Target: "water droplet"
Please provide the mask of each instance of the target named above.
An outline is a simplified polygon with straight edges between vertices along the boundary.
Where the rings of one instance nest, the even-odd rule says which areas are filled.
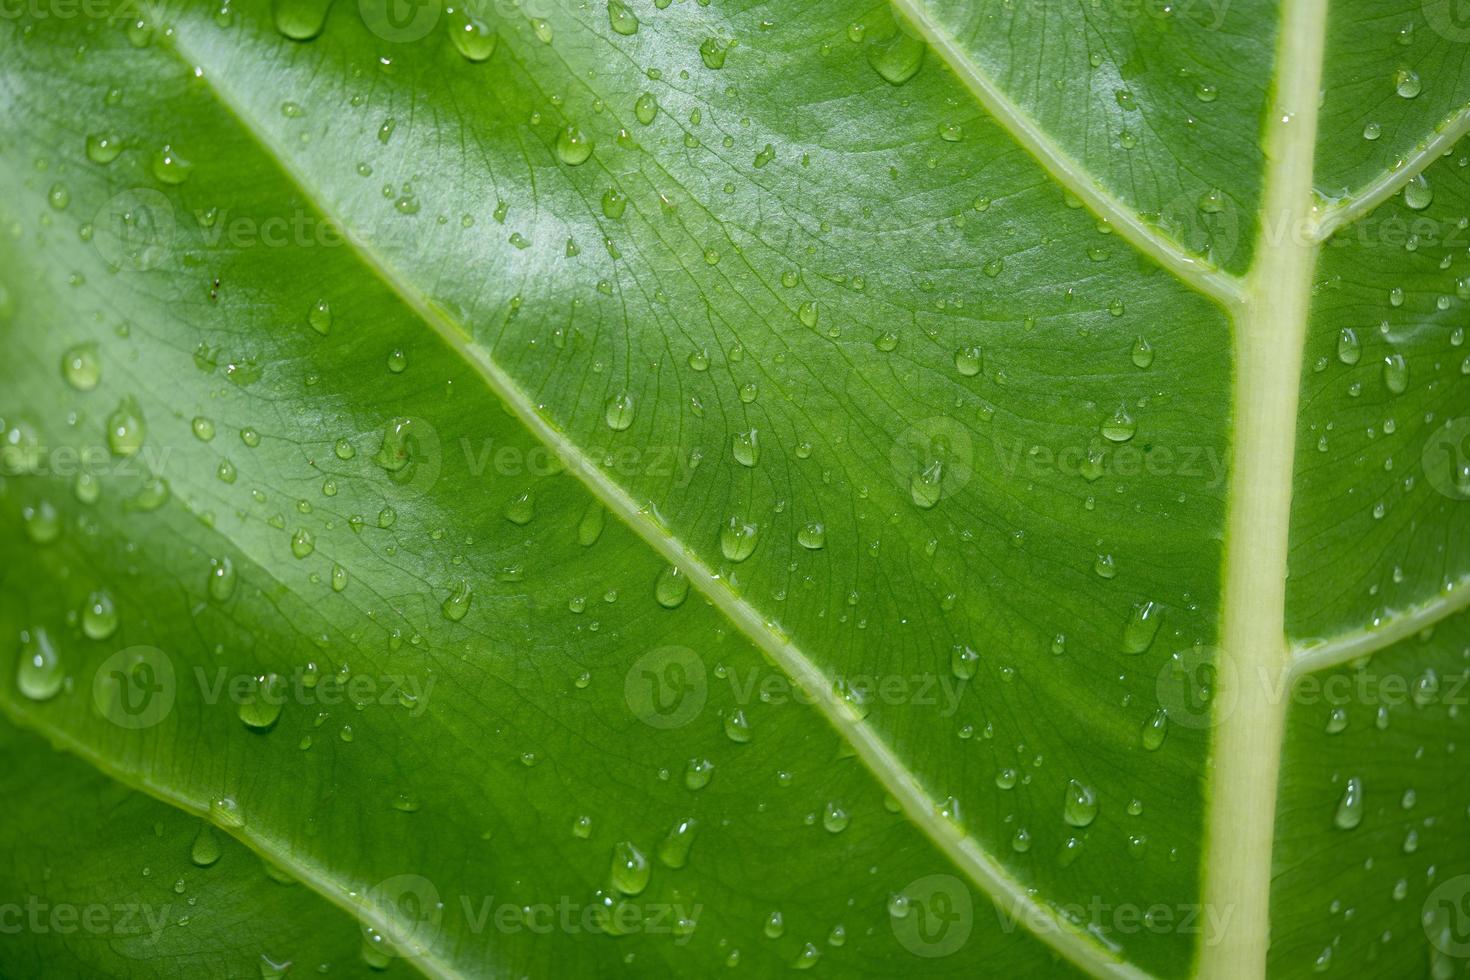
[[[899,30],[892,39],[874,44],[867,49],[867,59],[876,72],[886,81],[894,85],[901,85],[908,81],[920,70],[927,49],[923,42],[903,30]]]
[[[680,821],[671,828],[656,850],[657,859],[666,866],[675,869],[683,868],[687,863],[698,825],[695,819],[689,818]]]
[[[115,632],[119,624],[119,617],[114,603],[109,594],[103,591],[95,591],[90,594],[83,606],[81,616],[81,625],[83,633],[90,639],[99,641],[107,639]]]
[[[748,431],[736,433],[733,438],[732,451],[735,460],[742,465],[748,467],[755,467],[759,460],[759,443],[757,430],[752,429]]]
[[[290,548],[293,555],[298,559],[304,559],[314,552],[314,535],[306,528],[298,528],[291,537]]]
[[[230,558],[225,557],[211,559],[207,585],[210,596],[217,601],[223,602],[231,598],[235,590],[237,578],[234,566]]]
[[[697,791],[708,785],[712,778],[714,768],[714,764],[707,759],[689,759],[684,776],[684,781],[686,788]]]
[[[1337,356],[1341,363],[1351,366],[1357,364],[1361,358],[1362,346],[1355,330],[1349,327],[1344,327],[1339,334],[1337,348]]]
[[[713,37],[706,37],[699,46],[699,52],[701,59],[706,66],[713,70],[722,69],[725,63],[729,47]]]
[[[599,539],[605,525],[606,513],[605,508],[599,503],[594,501],[588,505],[579,522],[578,531],[578,542],[584,547],[589,547]]]
[[[199,829],[192,843],[190,851],[190,860],[199,867],[208,867],[216,863],[222,855],[222,848],[213,827],[204,823]]]
[[[558,133],[556,144],[556,152],[561,161],[570,166],[577,166],[586,162],[592,154],[595,144],[576,127],[570,125]]]
[[[725,733],[731,741],[741,744],[748,743],[752,736],[750,725],[743,710],[736,709],[725,714],[723,722]]]
[[[605,406],[604,419],[609,428],[615,431],[624,431],[633,423],[635,412],[635,405],[633,397],[626,393],[620,393],[609,398]]]
[[[258,731],[268,731],[279,719],[284,702],[286,683],[277,674],[269,673],[251,677],[237,709],[238,718],[248,727]]]
[[[1383,380],[1386,387],[1393,395],[1403,394],[1407,390],[1409,377],[1409,369],[1404,357],[1400,354],[1395,353],[1385,356],[1383,366]]]
[[[803,525],[797,532],[797,541],[803,547],[809,550],[819,550],[823,548],[825,543],[825,526],[820,522],[810,522]]]
[[[759,529],[756,524],[748,522],[737,516],[731,516],[720,528],[720,545],[722,553],[727,560],[734,562],[745,561],[753,552],[757,543]]]
[[[332,315],[329,301],[324,298],[318,300],[312,307],[308,314],[308,322],[314,331],[324,336],[329,333],[332,325]]]
[[[611,865],[611,883],[615,889],[625,895],[635,896],[641,893],[648,885],[651,872],[649,863],[643,853],[630,842],[621,840],[614,847]]]
[[[28,505],[22,508],[22,517],[27,535],[34,544],[49,544],[59,537],[62,529],[60,515],[49,501],[43,500],[33,505]]]
[[[141,409],[135,399],[129,397],[123,399],[107,419],[107,440],[111,451],[115,456],[128,457],[136,454],[142,447],[146,434],[146,429]]]
[[[1068,782],[1065,792],[1063,814],[1065,822],[1072,827],[1083,828],[1089,826],[1096,818],[1098,807],[1095,794],[1092,788],[1073,779]]]
[[[1433,200],[1433,190],[1425,173],[1420,173],[1409,180],[1404,187],[1403,196],[1405,205],[1414,210],[1423,210],[1429,207]]]
[[[983,365],[983,357],[981,348],[974,346],[960,348],[954,352],[954,363],[957,370],[962,376],[971,377],[980,373]]]
[[[608,10],[610,25],[613,31],[621,35],[630,36],[637,33],[639,26],[639,20],[632,10],[619,0],[608,0]]]
[[[449,13],[448,20],[449,34],[455,47],[466,60],[479,63],[488,60],[497,48],[498,36],[492,27],[472,11],[473,3],[456,4]]]
[[[661,572],[656,581],[655,588],[656,601],[665,608],[675,608],[681,605],[687,597],[690,585],[687,575],[676,565],[669,565]]]
[[[1356,828],[1361,822],[1363,815],[1363,789],[1359,778],[1353,777],[1348,779],[1343,795],[1340,800],[1334,818],[1334,825],[1341,829],[1348,830]]]
[[[281,34],[290,39],[300,41],[310,40],[319,35],[323,29],[331,0],[273,0],[273,14],[275,26]]]
[[[152,162],[152,171],[156,179],[167,185],[178,185],[187,180],[192,169],[192,163],[180,156],[170,145],[166,144],[154,155]]]
[[[657,99],[652,93],[644,92],[635,101],[634,108],[635,118],[643,125],[651,125],[655,120],[659,111],[659,105]]]
[[[245,822],[244,815],[237,801],[233,797],[226,796],[217,799],[210,804],[210,816],[218,825],[229,828],[238,828],[243,827]]]
[[[1221,189],[1215,188],[1202,193],[1196,202],[1199,212],[1206,214],[1217,214],[1223,212],[1226,206],[1226,199]]]
[[[766,937],[772,939],[776,939],[784,934],[784,919],[782,913],[778,910],[774,910],[767,915],[764,922],[763,931]]]
[[[441,610],[445,618],[452,622],[458,622],[464,619],[468,612],[471,604],[473,593],[473,586],[467,580],[460,580],[451,593],[441,604]]]
[[[847,812],[835,802],[830,801],[825,804],[822,819],[822,826],[830,833],[839,833],[846,829],[850,822],[850,818]]]
[[[1134,365],[1141,369],[1147,369],[1152,365],[1155,355],[1154,350],[1146,339],[1140,336],[1135,339],[1131,352],[1131,359]]]
[[[1155,751],[1161,747],[1166,737],[1168,725],[1168,715],[1166,709],[1160,707],[1145,722],[1141,732],[1140,742],[1147,751]]]
[[[65,678],[63,666],[56,650],[45,630],[37,627],[24,637],[24,643],[17,669],[17,686],[22,695],[32,700],[41,701],[47,700],[57,695],[63,687]]]
[[[98,385],[101,375],[101,361],[94,343],[83,343],[71,347],[64,353],[61,366],[64,379],[75,389],[81,391],[90,391]]]
[[[961,679],[971,679],[977,674],[980,658],[978,652],[964,644],[957,644],[952,647],[950,660],[951,670],[955,677]]]
[[[86,153],[89,159],[96,163],[103,165],[109,164],[119,156],[123,148],[123,144],[121,139],[113,135],[102,133],[94,133],[86,136]]]
[[[1401,97],[1407,99],[1415,98],[1422,92],[1422,83],[1419,75],[1411,69],[1401,68],[1396,71],[1394,80],[1396,93]]]
[[[504,510],[504,515],[506,519],[515,524],[523,526],[530,523],[534,519],[535,509],[535,499],[530,491],[526,491],[511,499],[507,504]]]
[[[1120,404],[1112,416],[1103,422],[1100,427],[1101,434],[1110,441],[1121,443],[1126,442],[1133,438],[1136,432],[1136,423],[1125,406]]]
[[[1145,652],[1152,644],[1163,619],[1163,608],[1151,600],[1135,605],[1129,620],[1124,626],[1122,644],[1124,653],[1137,654]]]

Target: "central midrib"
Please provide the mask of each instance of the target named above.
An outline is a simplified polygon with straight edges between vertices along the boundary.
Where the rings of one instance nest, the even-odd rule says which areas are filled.
[[[1238,980],[1264,976],[1269,945],[1270,893],[1277,788],[1287,701],[1275,693],[1291,662],[1285,623],[1286,579],[1299,392],[1311,284],[1318,253],[1314,216],[1314,163],[1320,83],[1324,55],[1327,0],[1285,0],[1277,43],[1275,92],[1264,128],[1267,163],[1258,242],[1244,302],[1235,317],[1236,354],[1234,472],[1227,520],[1221,646],[1215,659],[1219,676],[1212,716],[1217,724],[1211,751],[1203,880],[1203,899],[1212,916],[1229,916],[1230,927],[1217,942],[1198,948],[1199,975],[1208,980]]]

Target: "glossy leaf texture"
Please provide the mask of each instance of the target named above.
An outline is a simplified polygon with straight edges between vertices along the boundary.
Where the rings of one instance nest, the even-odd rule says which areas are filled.
[[[0,951],[3,974],[569,976],[746,974],[1248,976],[1374,967],[1383,976],[1463,974],[1470,907],[1440,885],[1464,877],[1464,804],[1452,798],[1470,512],[1470,287],[1462,31],[1436,0],[1392,12],[1353,2],[1103,4],[740,2],[176,3],[121,12],[39,1],[0,23],[0,451],[0,649],[8,794],[22,813],[1,832],[0,911],[40,909]],[[1409,700],[1380,715],[1365,693],[1328,706],[1298,692],[1379,669],[1413,676]],[[155,914],[155,928],[119,932],[123,906]],[[55,923],[94,905],[96,930]]]

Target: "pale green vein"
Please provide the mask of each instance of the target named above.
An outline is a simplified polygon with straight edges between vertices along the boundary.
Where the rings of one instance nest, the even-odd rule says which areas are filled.
[[[1198,291],[1228,305],[1237,305],[1245,298],[1242,281],[1187,252],[1106,190],[1083,166],[1063,149],[988,77],[948,31],[934,20],[921,0],[893,0],[893,6],[907,17],[985,109],[1060,185],[1078,197],[1097,215],[1107,220],[1126,241]]]
[[[289,870],[292,876],[350,915],[365,929],[370,929],[384,937],[398,935],[400,925],[383,917],[379,906],[356,891],[343,888],[327,868],[304,860],[299,849],[254,833],[250,826],[236,827],[214,820],[213,825],[235,838],[252,851],[278,867]],[[51,725],[16,708],[9,697],[0,698],[0,708],[11,721],[22,728],[43,733],[54,747],[75,755],[112,780],[184,812],[206,819],[211,817],[209,808],[164,784],[154,782],[112,764],[105,756],[64,728]],[[454,967],[440,959],[429,949],[416,946],[413,950],[397,949],[398,954],[431,980],[452,980],[460,975]]]
[[[1446,119],[1438,126],[1435,135],[1421,145],[1411,154],[1353,196],[1322,210],[1315,224],[1314,236],[1317,241],[1324,241],[1336,230],[1367,214],[1398,192],[1412,179],[1449,151],[1470,128],[1470,106]]]
[[[740,632],[761,649],[806,691],[814,692],[812,703],[853,749],[917,827],[986,894],[1024,923],[1048,923],[1034,934],[1074,964],[1099,976],[1146,980],[1148,976],[1034,896],[974,839],[940,815],[936,799],[882,738],[833,693],[835,683],[802,650],[774,630],[756,607],[730,590],[720,576],[660,524],[578,446],[536,410],[534,400],[495,363],[487,351],[469,341],[467,331],[414,288],[366,244],[343,235],[356,256],[472,367],[525,427],[563,459],[576,462],[567,468],[612,512],[636,532],[656,552],[685,571],[689,579]],[[202,76],[222,106],[231,112],[287,177],[339,228],[347,228],[339,215],[331,213],[304,173],[291,165],[289,155],[269,138],[266,128],[214,80],[207,68]],[[186,50],[182,26],[175,37],[175,51],[191,64],[203,64]]]
[[[1204,882],[1206,906],[1232,911],[1232,927],[1220,942],[1200,947],[1200,974],[1211,980],[1236,980],[1264,975],[1270,939],[1270,894],[1277,786],[1285,718],[1284,700],[1253,679],[1279,677],[1289,660],[1285,628],[1286,580],[1300,381],[1310,295],[1319,246],[1296,235],[1274,235],[1271,220],[1262,223],[1245,312],[1236,322],[1235,464],[1226,535],[1220,695],[1214,709],[1222,716],[1213,738]],[[1310,219],[1314,205],[1313,185],[1319,92],[1326,32],[1327,0],[1289,0],[1283,7],[1277,54],[1278,71],[1267,139],[1266,209],[1289,230]]]
[[[1292,649],[1291,678],[1329,669],[1375,653],[1395,643],[1413,636],[1445,619],[1470,607],[1470,576],[1449,585],[1441,594],[1428,601],[1386,615],[1369,628],[1348,632],[1324,641],[1300,644]]]

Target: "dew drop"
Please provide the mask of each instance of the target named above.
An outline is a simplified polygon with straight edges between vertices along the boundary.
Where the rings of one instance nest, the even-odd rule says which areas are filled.
[[[97,591],[90,594],[83,606],[80,619],[82,631],[88,638],[98,641],[105,640],[115,633],[119,624],[119,617],[114,603],[109,594],[103,591]]]
[[[757,543],[759,531],[758,526],[737,516],[732,516],[720,527],[720,545],[722,553],[727,560],[734,562],[745,561],[753,552]]]
[[[467,580],[460,580],[456,585],[451,593],[441,604],[441,610],[444,618],[452,622],[458,622],[463,620],[469,611],[473,594],[473,587]]]
[[[620,393],[609,398],[605,406],[604,417],[607,426],[614,431],[622,431],[628,429],[634,420],[635,412],[635,405],[633,397],[626,393]]]
[[[267,673],[250,678],[243,697],[238,704],[237,713],[242,723],[255,731],[265,731],[274,726],[282,711],[285,692],[285,682],[277,674]]]
[[[46,631],[39,627],[23,637],[24,643],[17,669],[17,686],[22,695],[32,700],[41,701],[47,700],[57,695],[63,687],[65,678],[62,662]]]
[[[1063,811],[1064,821],[1071,827],[1084,828],[1090,825],[1096,817],[1098,809],[1095,793],[1092,788],[1073,779],[1068,782],[1065,793]]]
[[[569,166],[578,166],[584,163],[591,157],[594,147],[594,143],[575,126],[568,126],[559,132],[556,143],[556,152],[560,160]]]
[[[1123,631],[1122,645],[1124,653],[1137,654],[1145,652],[1152,644],[1163,619],[1163,609],[1151,600],[1136,605]]]
[[[687,863],[699,823],[693,817],[679,821],[672,827],[656,849],[656,855],[659,861],[666,866],[673,869],[683,868]]]
[[[1363,815],[1363,789],[1359,777],[1348,778],[1344,793],[1339,802],[1334,818],[1334,825],[1341,829],[1348,830],[1356,828],[1361,822]]]
[[[498,35],[488,23],[473,13],[469,4],[462,3],[457,5],[449,12],[448,21],[449,34],[455,47],[466,60],[477,63],[488,60],[497,48]]]
[[[1100,427],[1101,434],[1110,441],[1119,443],[1126,442],[1132,439],[1136,432],[1136,422],[1127,410],[1125,406],[1120,404],[1112,416],[1103,422]]]
[[[79,391],[90,391],[97,387],[101,377],[101,361],[94,343],[82,343],[69,348],[63,355],[61,367],[64,378],[70,386]]]
[[[687,575],[676,565],[669,565],[659,575],[655,584],[655,593],[656,601],[665,608],[677,608],[686,600],[690,587]]]

